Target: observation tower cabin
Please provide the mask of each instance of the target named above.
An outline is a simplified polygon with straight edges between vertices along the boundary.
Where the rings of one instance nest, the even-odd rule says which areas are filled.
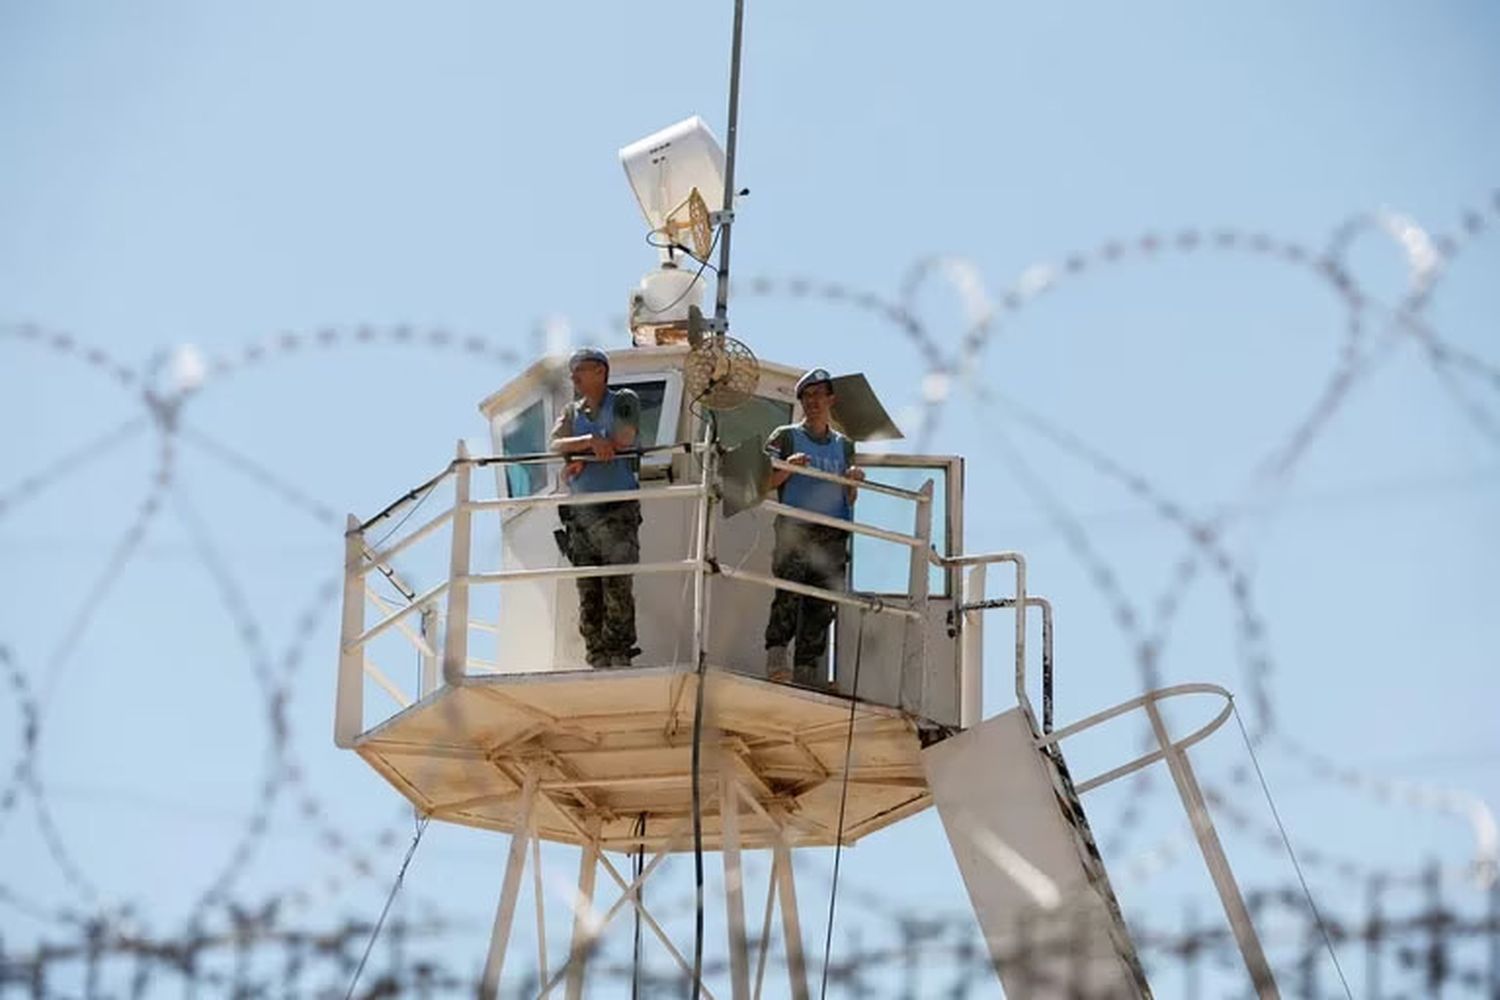
[[[981,666],[957,639],[956,610],[963,569],[943,562],[962,548],[963,463],[958,457],[858,453],[868,477],[855,504],[848,590],[824,595],[839,603],[821,686],[807,689],[767,681],[763,635],[775,581],[771,575],[772,521],[779,514],[817,518],[747,494],[771,429],[801,417],[793,389],[801,370],[761,361],[755,394],[733,409],[710,411],[685,392],[687,344],[610,351],[610,386],[634,390],[641,400],[640,449],[641,563],[630,567],[572,567],[558,547],[561,459],[547,454],[553,420],[573,395],[564,362],[543,358],[479,404],[490,430],[492,457],[459,456],[443,473],[367,524],[350,524],[345,662],[340,684],[339,741],[354,748],[421,810],[444,820],[499,830],[514,830],[523,762],[545,762],[537,774],[550,806],[537,817],[542,837],[626,849],[642,840],[633,828],[645,813],[648,841],[660,842],[673,822],[689,813],[688,769],[700,652],[717,744],[734,756],[763,807],[783,814],[794,844],[833,844],[855,669],[859,672],[855,733],[861,780],[850,785],[843,835],[846,844],[931,804],[919,756],[921,746],[978,719]],[[640,653],[630,668],[589,669],[578,627],[577,576],[633,574]],[[897,433],[862,375],[839,379],[840,415],[856,437]],[[447,535],[445,580],[423,594],[407,584],[393,564]],[[379,666],[371,643],[394,636],[408,645],[389,662],[424,661],[420,687],[408,695]],[[401,712],[369,728],[360,710],[366,686],[396,700]],[[768,845],[778,831],[754,811],[739,832],[746,845]],[[410,508],[441,490],[458,500],[413,528]],[[376,552],[369,542],[409,518]],[[709,841],[720,842],[716,821],[707,816]]]

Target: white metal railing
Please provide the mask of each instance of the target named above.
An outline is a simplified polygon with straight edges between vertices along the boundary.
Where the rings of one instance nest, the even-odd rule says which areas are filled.
[[[915,491],[867,480],[854,480],[807,465],[798,465],[779,459],[772,459],[770,464],[773,469],[868,490],[919,503],[930,503],[931,494]]]
[[[1145,709],[1158,748],[1073,786],[1073,794],[1080,795],[1160,761],[1166,762],[1234,936],[1258,996],[1271,999],[1279,996],[1274,978],[1247,907],[1236,882],[1185,750],[1206,738],[1224,724],[1234,709],[1232,694],[1220,685],[1209,683],[1187,683],[1150,691],[1034,740],[1037,750],[1050,750],[1068,738],[1136,709]],[[1216,716],[1189,735],[1173,739],[1158,705],[1164,699],[1196,694],[1222,697],[1225,703]]]
[[[982,712],[983,674],[983,635],[981,617],[984,611],[994,609],[1014,609],[1014,690],[1018,703],[1036,726],[1037,718],[1027,691],[1027,609],[1038,608],[1042,619],[1042,699],[1041,732],[1051,733],[1053,718],[1053,685],[1054,677],[1052,605],[1048,599],[1027,593],[1026,557],[1015,551],[999,551],[947,558],[930,551],[929,560],[944,569],[967,570],[954,616],[962,636],[960,647],[960,675],[963,686],[960,697],[960,724],[964,729],[977,723]],[[1014,597],[987,598],[987,569],[990,565],[1008,563],[1014,567]]]
[[[346,534],[344,598],[335,726],[336,743],[348,747],[363,730],[363,681],[367,676],[401,706],[413,702],[366,654],[368,644],[394,629],[423,657],[419,699],[443,684],[462,685],[473,662],[468,654],[470,587],[552,580],[681,573],[694,575],[692,660],[699,662],[706,647],[707,577],[718,575],[774,590],[779,589],[906,620],[903,654],[903,705],[920,703],[923,681],[921,675],[931,530],[933,483],[929,479],[919,491],[851,478],[772,459],[772,468],[895,497],[914,503],[912,533],[831,517],[768,500],[761,505],[772,515],[831,527],[906,547],[911,551],[908,593],[892,598],[819,587],[719,564],[715,556],[712,510],[716,500],[718,449],[707,442],[620,451],[618,457],[632,457],[658,451],[702,455],[702,475],[697,483],[602,493],[476,499],[471,496],[473,470],[491,465],[592,461],[589,457],[544,453],[508,456],[471,457],[462,443],[448,466],[368,520],[349,519]],[[614,565],[474,571],[471,564],[474,514],[484,512],[594,504],[629,500],[652,502],[667,500],[696,500],[691,555],[687,559]],[[445,527],[451,528],[447,579],[420,593],[396,577],[390,561]],[[365,533],[388,519],[411,511],[451,478],[453,503],[377,552],[366,543]],[[380,570],[403,596],[401,600],[382,597],[364,579],[371,570]],[[373,625],[366,622],[367,601],[382,615]],[[420,631],[408,622],[413,614],[422,617]]]

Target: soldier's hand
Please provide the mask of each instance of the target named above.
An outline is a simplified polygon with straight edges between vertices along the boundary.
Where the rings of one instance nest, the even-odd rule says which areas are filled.
[[[808,465],[810,461],[810,457],[804,453],[794,453],[787,458],[786,462],[793,465],[802,466]]]
[[[863,469],[857,466],[850,466],[845,472],[845,477],[853,480],[862,481],[866,479],[866,474]]]
[[[563,476],[565,480],[571,480],[583,472],[584,468],[584,463],[580,461],[573,461],[566,464],[563,471]]]
[[[590,447],[594,457],[603,460],[612,460],[615,456],[615,444],[610,438],[596,437],[590,441]]]

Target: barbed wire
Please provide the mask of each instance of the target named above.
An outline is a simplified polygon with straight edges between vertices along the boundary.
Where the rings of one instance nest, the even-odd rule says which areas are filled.
[[[1335,763],[1276,732],[1267,622],[1255,606],[1251,571],[1226,546],[1230,529],[1252,506],[1246,498],[1197,515],[1151,480],[1057,423],[969,380],[988,346],[1039,298],[1102,268],[1208,252],[1250,255],[1296,267],[1330,289],[1347,313],[1338,364],[1290,432],[1261,458],[1245,492],[1275,494],[1288,483],[1305,455],[1364,378],[1409,337],[1467,420],[1488,439],[1500,444],[1500,420],[1469,391],[1500,393],[1500,366],[1439,336],[1424,313],[1453,258],[1491,230],[1500,210],[1500,190],[1486,208],[1461,212],[1460,236],[1432,235],[1390,213],[1368,213],[1337,226],[1324,251],[1245,229],[1188,229],[1115,241],[1028,268],[998,297],[988,294],[979,267],[961,257],[933,256],[913,263],[893,300],[831,281],[749,278],[746,294],[818,299],[866,312],[893,327],[925,363],[918,447],[931,441],[958,385],[983,406],[1004,408],[1011,421],[1120,487],[1184,537],[1188,547],[1146,616],[1093,545],[1081,519],[1065,510],[1007,437],[1002,448],[1016,477],[1041,502],[1107,602],[1133,653],[1143,686],[1157,686],[1160,661],[1185,598],[1205,566],[1222,578],[1235,610],[1236,651],[1255,710],[1255,740],[1276,736],[1282,748],[1319,778],[1412,807],[1462,817],[1478,827],[1489,814],[1483,803],[1457,792],[1374,777]],[[46,665],[39,697],[7,647],[0,644],[0,668],[22,726],[17,756],[0,791],[0,834],[23,797],[35,804],[39,833],[81,908],[35,903],[0,882],[0,904],[90,937],[89,954],[104,954],[136,918],[129,904],[111,904],[71,856],[48,806],[37,768],[48,700],[94,614],[172,495],[191,534],[195,556],[208,572],[266,703],[267,761],[243,830],[225,861],[190,905],[184,941],[198,941],[208,920],[236,911],[231,892],[269,830],[273,805],[292,792],[299,816],[355,879],[374,879],[375,865],[333,822],[294,756],[287,709],[308,644],[338,595],[337,580],[323,584],[295,623],[278,662],[238,580],[178,481],[179,441],[234,471],[326,526],[339,522],[335,510],[228,443],[180,420],[187,401],[230,377],[279,359],[368,345],[401,345],[518,366],[523,360],[514,348],[481,337],[402,325],[327,327],[310,334],[281,333],[205,361],[190,357],[187,376],[165,392],[157,387],[160,363],[134,368],[72,335],[23,324],[0,328],[5,337],[95,370],[138,397],[146,410],[0,492],[0,518],[57,486],[85,463],[119,448],[150,426],[158,444],[148,490]],[[1379,304],[1349,273],[1346,257],[1355,240],[1372,231],[1394,237],[1408,255],[1411,285],[1394,305]],[[959,293],[965,325],[953,339],[939,337],[919,317],[916,300],[936,277]],[[1378,877],[1373,866],[1303,845],[1303,861],[1346,878]],[[1267,833],[1220,785],[1205,788],[1219,814],[1244,831]],[[1138,784],[1119,815],[1120,846],[1142,819],[1149,784]],[[1126,869],[1146,878],[1163,869],[1177,851],[1164,846]],[[274,898],[283,911],[309,906],[310,893],[300,887]],[[1480,845],[1466,871],[1495,867]],[[43,964],[79,960],[77,942],[68,956],[34,957]],[[384,848],[399,837],[394,824],[374,838]],[[324,886],[334,896],[345,884],[330,876]],[[1410,882],[1417,876],[1405,871],[1386,878]],[[399,979],[371,991],[403,989]],[[848,953],[838,963],[857,976]]]
[[[182,937],[123,931],[100,922],[85,922],[74,939],[7,951],[0,941],[0,996],[61,997],[75,995],[51,983],[85,981],[85,996],[97,995],[101,979],[128,970],[128,996],[141,997],[167,990],[213,990],[217,995],[294,997],[337,994],[375,928],[367,919],[348,919],[317,929],[289,924],[277,900],[224,908],[219,926]],[[964,997],[993,995],[993,947],[1001,952],[1006,967],[1040,987],[1064,989],[1083,965],[1076,938],[1055,934],[1055,916],[1017,924],[1014,933],[984,946],[966,912],[933,912],[920,917],[900,910],[882,911],[846,932],[828,971],[830,995],[862,997]],[[1405,908],[1392,905],[1389,885],[1368,883],[1362,912],[1350,901],[1326,918],[1331,937],[1363,975],[1359,995],[1375,1000],[1416,989],[1431,997],[1451,989],[1491,997],[1500,986],[1500,964],[1491,956],[1500,939],[1500,889],[1492,889],[1487,903],[1466,909],[1442,897],[1436,876],[1428,876]],[[1232,931],[1219,920],[1200,920],[1190,908],[1182,925],[1171,927],[1132,916],[1132,935],[1162,993],[1187,998],[1225,994],[1243,975]],[[474,995],[479,977],[459,971],[437,947],[455,926],[436,913],[415,917],[393,915],[383,939],[386,954],[375,962],[360,997]],[[1327,974],[1305,899],[1295,885],[1254,890],[1246,896],[1287,997],[1322,997],[1320,982]],[[590,979],[599,986],[639,983],[645,997],[680,995],[684,982],[680,969],[632,962],[603,952],[590,961]],[[509,996],[535,997],[542,981],[534,968],[514,975]],[[704,963],[709,978],[727,973],[725,959]],[[768,967],[784,974],[784,956],[772,952]],[[1209,984],[1201,976],[1205,964],[1218,974]]]

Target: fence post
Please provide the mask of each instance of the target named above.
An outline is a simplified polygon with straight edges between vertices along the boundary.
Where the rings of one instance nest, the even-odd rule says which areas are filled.
[[[900,705],[903,709],[925,715],[926,687],[925,640],[928,624],[925,614],[920,618],[906,620],[904,628],[901,675],[901,690]],[[912,609],[925,612],[929,593],[929,556],[934,486],[930,478],[923,485],[920,491],[922,498],[917,504],[914,535],[921,543],[911,547],[908,590]]]
[[[1384,930],[1381,904],[1384,887],[1384,877],[1377,875],[1370,879],[1368,891],[1368,910],[1365,928],[1366,947],[1365,994],[1370,1000],[1380,1000],[1381,967],[1380,945],[1383,939]]]
[[[1183,946],[1182,951],[1184,967],[1184,997],[1188,1000],[1197,1000],[1201,995],[1201,985],[1199,964],[1200,946],[1197,914],[1194,906],[1190,902],[1185,911]]]
[[[1489,944],[1489,953],[1488,988],[1490,997],[1496,1000],[1500,1000],[1500,877],[1496,877],[1492,871],[1488,895],[1489,904],[1486,928]]]
[[[1441,885],[1441,870],[1438,862],[1433,860],[1422,875],[1428,903],[1429,917],[1428,927],[1431,935],[1426,960],[1428,997],[1438,998],[1442,996],[1443,987],[1448,978],[1448,963],[1444,935],[1447,925],[1446,915],[1442,908]]]
[[[469,585],[472,513],[468,508],[472,470],[466,445],[460,440],[457,446],[454,468],[454,511],[451,523],[451,545],[446,629],[443,650],[443,677],[446,684],[456,687],[462,684],[467,673],[469,614]]]

